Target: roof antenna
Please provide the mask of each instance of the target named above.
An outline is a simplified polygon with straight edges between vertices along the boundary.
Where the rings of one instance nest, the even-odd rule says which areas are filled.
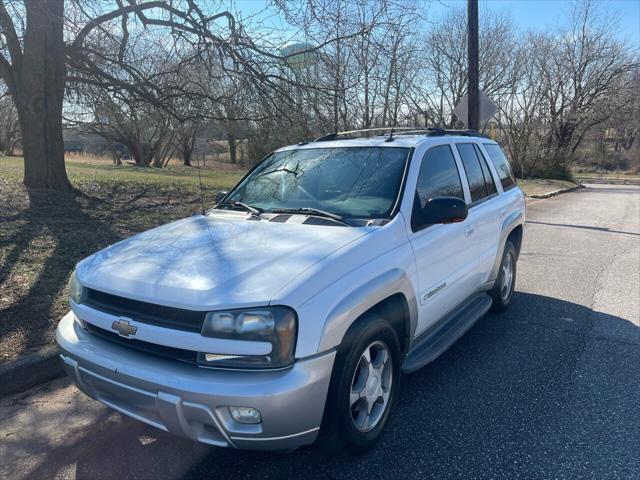
[[[390,133],[389,137],[384,141],[386,142],[392,142],[394,140],[393,136],[395,127],[392,127]]]
[[[203,191],[203,187],[201,175],[200,166],[199,152],[197,150],[196,152],[196,159],[198,175],[199,185],[199,190],[201,203],[202,213],[203,216],[206,215],[205,205]]]

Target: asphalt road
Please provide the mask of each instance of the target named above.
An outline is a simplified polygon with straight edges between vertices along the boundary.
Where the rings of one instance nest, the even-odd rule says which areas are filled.
[[[286,479],[311,478],[440,478],[566,478],[623,479],[640,478],[640,189],[636,186],[597,186],[549,199],[530,201],[515,296],[509,312],[486,316],[434,363],[403,379],[400,402],[382,442],[372,451],[355,459],[326,453],[312,445],[288,454],[241,452],[212,448],[166,434],[115,413],[83,396],[63,379],[0,402],[0,477],[8,479],[72,478],[85,479],[110,478],[281,478]]]

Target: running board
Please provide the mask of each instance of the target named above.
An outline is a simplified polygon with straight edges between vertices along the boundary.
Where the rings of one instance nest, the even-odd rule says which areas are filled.
[[[471,297],[421,334],[415,340],[410,352],[407,356],[402,367],[403,373],[410,373],[419,369],[437,358],[462,336],[469,329],[491,308],[492,300],[486,293],[480,293]]]

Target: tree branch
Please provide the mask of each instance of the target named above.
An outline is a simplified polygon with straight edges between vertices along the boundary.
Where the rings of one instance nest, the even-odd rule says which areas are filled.
[[[6,84],[9,91],[12,95],[15,94],[15,79],[12,67],[10,63],[6,60],[4,56],[0,52],[0,77]]]
[[[15,68],[19,70],[22,62],[22,50],[19,38],[17,34],[11,18],[4,4],[4,0],[0,0],[0,33],[3,33],[6,39],[9,52],[14,69]]]

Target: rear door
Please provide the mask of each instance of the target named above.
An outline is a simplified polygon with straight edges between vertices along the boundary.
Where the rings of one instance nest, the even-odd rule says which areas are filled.
[[[470,197],[468,204],[469,214],[465,224],[466,249],[475,252],[467,265],[468,272],[463,281],[467,296],[472,294],[488,281],[498,249],[500,234],[500,207],[498,197],[498,191],[486,159],[481,151],[480,147],[474,142],[456,142],[455,151],[459,156],[468,182]]]

